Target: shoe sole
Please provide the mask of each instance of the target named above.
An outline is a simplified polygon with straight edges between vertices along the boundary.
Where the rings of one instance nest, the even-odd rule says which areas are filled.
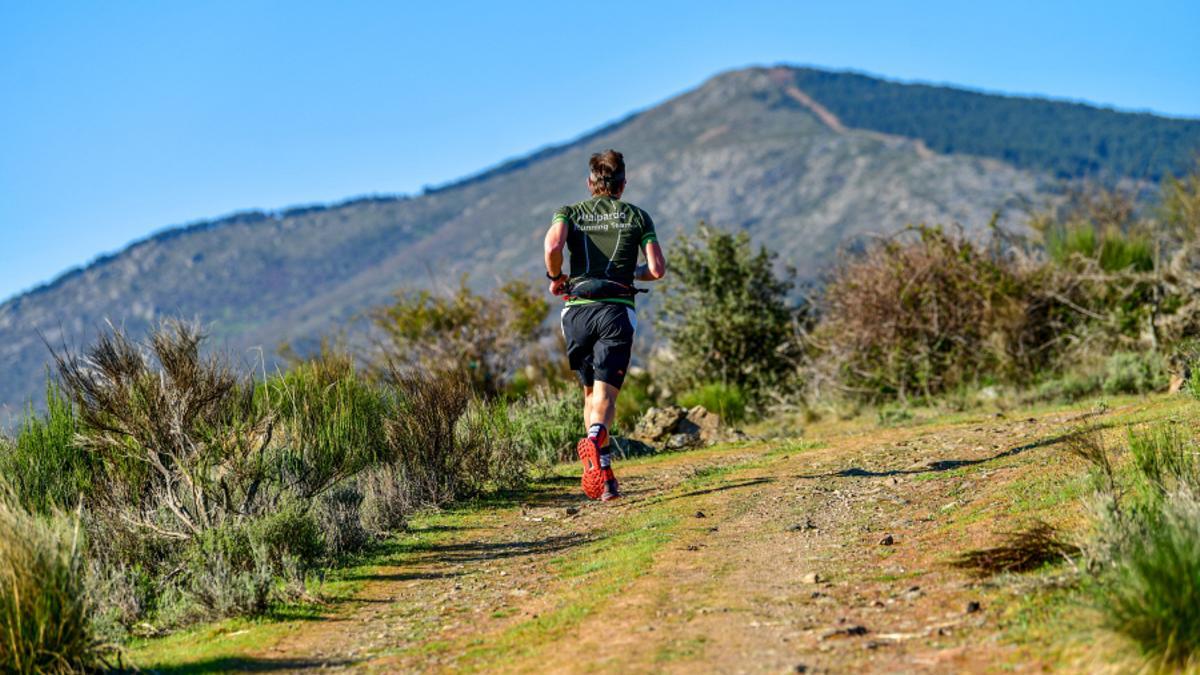
[[[581,486],[585,494],[591,499],[599,499],[603,494],[605,483],[602,471],[600,467],[599,452],[594,443],[589,438],[583,438],[577,445],[577,452],[583,466],[583,474],[581,480]]]

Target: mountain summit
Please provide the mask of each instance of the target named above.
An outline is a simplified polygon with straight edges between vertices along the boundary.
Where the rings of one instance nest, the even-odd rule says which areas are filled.
[[[478,284],[509,276],[541,275],[541,238],[556,207],[584,198],[588,155],[611,146],[624,152],[629,166],[627,199],[651,211],[665,240],[701,221],[746,230],[807,276],[817,275],[843,243],[915,222],[959,222],[969,229],[983,227],[995,212],[1011,223],[1020,219],[1018,206],[1053,188],[1057,179],[1090,176],[1152,180],[1185,167],[1187,148],[1200,147],[1200,122],[1113,111],[1078,104],[997,96],[949,88],[894,83],[861,75],[775,66],[719,74],[697,88],[564,145],[549,148],[417,197],[363,198],[329,206],[241,214],[165,231],[0,305],[0,403],[11,414],[39,394],[49,356],[42,339],[54,344],[82,342],[106,319],[136,334],[165,316],[195,317],[209,325],[218,342],[237,353],[261,347],[269,357],[281,340],[306,345],[346,324],[365,308],[387,301],[397,287],[454,278],[469,269]]]

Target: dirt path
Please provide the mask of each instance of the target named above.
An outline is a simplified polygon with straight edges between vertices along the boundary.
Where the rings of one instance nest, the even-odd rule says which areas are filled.
[[[587,503],[569,478],[540,485],[518,505],[447,513],[400,541],[390,563],[371,572],[356,602],[323,620],[306,622],[253,654],[253,669],[279,671],[318,668],[372,672],[475,670],[526,672],[946,672],[1043,669],[1049,665],[1004,637],[1000,625],[1014,594],[1002,585],[982,583],[947,564],[955,554],[995,542],[996,534],[1034,516],[1065,525],[1079,518],[1074,489],[1081,473],[1055,444],[1059,435],[1083,418],[1077,411],[1030,418],[980,418],[959,424],[842,433],[801,443],[756,443],[667,456],[618,466],[628,497],[617,506]]]

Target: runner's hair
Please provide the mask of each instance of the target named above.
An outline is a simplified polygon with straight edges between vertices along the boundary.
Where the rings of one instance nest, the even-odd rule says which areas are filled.
[[[622,190],[625,179],[625,165],[622,153],[609,149],[603,152],[593,154],[590,159],[590,178],[593,195],[613,197]]]

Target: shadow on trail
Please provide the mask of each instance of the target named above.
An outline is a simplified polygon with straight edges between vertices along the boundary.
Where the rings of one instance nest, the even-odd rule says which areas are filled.
[[[838,471],[816,474],[801,474],[794,478],[803,479],[860,477],[872,478],[945,472],[1018,455],[1027,451],[1058,444],[1076,435],[1079,431],[1073,430],[1068,432],[1041,439],[1033,442],[1017,446],[986,457],[975,459],[959,459],[935,460],[922,467],[906,469],[874,470],[852,467]]]
[[[542,539],[497,542],[475,541],[425,545],[420,550],[421,556],[404,562],[403,566],[464,564],[517,557],[556,553],[590,541],[589,537],[576,533],[546,537]],[[383,581],[401,581],[445,579],[462,576],[466,571],[402,571],[354,574],[343,577],[348,580]]]
[[[699,496],[735,489],[774,482],[775,478],[765,477],[754,478],[731,482],[709,488],[699,489],[683,493],[662,498],[659,502],[666,502],[684,498]]]
[[[185,675],[220,672],[274,672],[323,669],[331,667],[343,667],[353,665],[355,661],[343,659],[319,659],[220,657],[193,662],[186,664],[152,668],[145,668],[139,671],[132,671],[168,675]]]

